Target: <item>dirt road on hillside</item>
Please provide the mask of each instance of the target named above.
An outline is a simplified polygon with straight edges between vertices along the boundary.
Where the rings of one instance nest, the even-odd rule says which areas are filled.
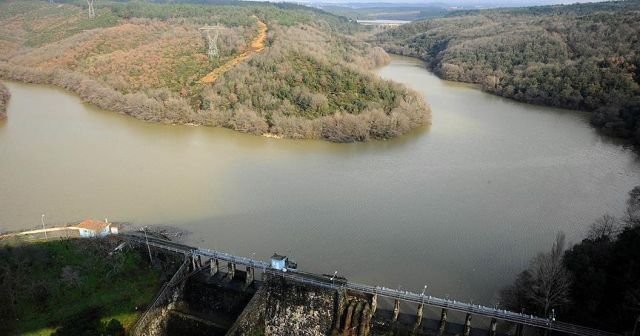
[[[248,50],[240,54],[214,70],[199,80],[199,83],[207,84],[208,83],[213,83],[217,78],[237,65],[243,62],[255,53],[261,52],[265,47],[265,43],[267,35],[267,31],[268,27],[263,21],[258,20],[259,33],[255,39],[251,41],[250,45]]]

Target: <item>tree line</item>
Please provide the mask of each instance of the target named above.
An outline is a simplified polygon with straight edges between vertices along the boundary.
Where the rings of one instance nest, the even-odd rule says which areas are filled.
[[[610,215],[604,215],[591,225],[585,238],[579,243],[567,249],[564,234],[559,233],[550,251],[539,254],[531,260],[529,267],[518,275],[514,283],[502,290],[500,302],[507,308],[514,311],[530,313],[545,317],[554,314],[557,319],[604,330],[620,333],[632,331],[640,314],[640,225],[640,187],[636,187],[629,194],[626,214],[621,218],[616,218]]]
[[[445,79],[479,84],[488,92],[525,102],[588,111],[592,111],[592,124],[607,134],[640,142],[640,44],[637,39],[640,34],[640,3],[636,1],[615,2],[476,11],[455,12],[443,18],[412,23],[379,33],[376,39],[389,52],[422,58],[437,75]]]
[[[11,95],[8,89],[4,84],[4,83],[0,82],[0,120],[5,119],[6,119],[7,115],[6,113],[7,109],[7,105]]]

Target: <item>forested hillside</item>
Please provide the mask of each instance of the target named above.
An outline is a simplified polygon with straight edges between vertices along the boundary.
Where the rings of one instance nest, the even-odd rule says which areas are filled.
[[[380,45],[390,52],[421,58],[440,76],[446,79],[481,84],[484,90],[521,101],[581,110],[593,111],[592,123],[609,135],[640,140],[640,2],[636,1],[602,3],[461,12],[442,18],[412,23],[380,33],[377,37]]]
[[[156,4],[144,2],[96,2],[96,18],[88,19],[85,2],[73,1],[54,5],[43,1],[0,1],[0,77],[39,83],[51,83],[78,93],[82,98],[104,108],[128,114],[143,120],[228,127],[245,132],[296,138],[317,138],[341,142],[388,138],[429,122],[429,110],[420,96],[404,87],[381,79],[371,73],[371,69],[388,61],[388,55],[381,49],[348,37],[362,28],[346,19],[301,6],[237,2],[225,2],[208,5],[188,4]],[[221,27],[218,40],[219,57],[207,57],[207,43],[199,27],[217,24]],[[199,79],[223,65],[230,70],[223,73],[212,83],[201,83]],[[265,23],[268,28],[265,47],[257,48],[252,45]]]

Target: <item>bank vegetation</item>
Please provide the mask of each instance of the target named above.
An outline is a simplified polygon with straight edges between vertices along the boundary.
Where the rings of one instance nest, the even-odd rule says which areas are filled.
[[[0,335],[99,335],[120,336],[129,330],[160,288],[163,281],[167,281],[175,270],[175,264],[167,264],[165,269],[150,266],[146,251],[134,249],[128,246],[118,252],[113,252],[121,241],[108,239],[69,239],[32,242],[22,241],[17,238],[8,238],[0,241],[0,316]]]
[[[130,3],[104,3],[98,7],[95,20],[86,18],[80,2],[57,5],[33,1],[8,1],[0,4],[0,77],[34,83],[57,85],[74,92],[95,105],[148,121],[225,127],[252,134],[268,134],[280,137],[322,139],[339,142],[363,141],[393,137],[430,122],[429,108],[420,95],[401,85],[380,79],[371,70],[387,63],[390,59],[382,49],[349,37],[363,28],[346,19],[306,7],[282,4],[222,3],[213,5]],[[259,21],[268,25],[266,48],[223,74],[213,84],[203,84],[198,81],[208,73],[249,50],[249,44],[259,32]],[[199,27],[217,22],[223,27],[218,40],[219,58],[207,58],[207,46]]]
[[[563,234],[559,233],[550,250],[539,254],[532,259],[528,268],[519,274],[513,284],[502,291],[500,301],[503,306],[511,310],[546,317],[554,316],[557,320],[579,324],[622,334],[632,334],[631,331],[637,328],[636,322],[640,315],[640,234],[640,187],[636,187],[629,194],[626,214],[620,218],[605,214],[590,225],[583,240],[572,246],[567,245]]]
[[[459,12],[451,13],[446,17],[408,24],[377,34],[378,43],[389,52],[421,58],[436,74],[445,79],[479,84],[488,92],[525,102],[588,111],[592,111],[592,123],[608,135],[640,141],[640,24],[640,3],[636,1],[612,2]]]
[[[7,111],[7,106],[11,95],[7,87],[1,82],[0,83],[0,120],[5,119],[6,119],[7,115],[6,113]]]

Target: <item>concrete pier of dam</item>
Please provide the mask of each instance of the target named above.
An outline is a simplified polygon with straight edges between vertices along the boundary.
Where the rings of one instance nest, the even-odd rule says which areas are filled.
[[[506,323],[500,326],[499,332],[487,330],[486,324],[478,324],[472,330],[469,317],[464,325],[450,319],[445,309],[441,316],[432,311],[425,315],[422,307],[416,307],[415,312],[399,312],[400,301],[395,300],[392,307],[386,307],[389,302],[381,302],[379,307],[374,307],[376,296],[355,293],[347,290],[342,291],[302,284],[280,277],[266,274],[262,280],[254,280],[247,276],[251,271],[235,269],[231,277],[224,267],[212,275],[205,266],[194,272],[188,260],[177,273],[176,279],[184,278],[162,288],[158,301],[146,312],[133,330],[132,335],[162,336],[167,335],[227,335],[232,336],[255,335],[330,335],[334,336],[441,335],[516,335],[517,326]]]
[[[171,279],[162,288],[155,299],[132,330],[133,335],[159,336],[164,335],[297,335],[365,336],[410,335],[461,335],[465,336],[536,335],[550,332],[555,335],[596,335],[611,336],[615,334],[598,330],[511,312],[406,292],[352,283],[346,279],[328,275],[318,275],[279,266],[281,256],[269,263],[216,251],[191,247],[160,239],[127,234],[120,237],[148,252],[150,256],[161,254],[183,255],[185,261]]]

